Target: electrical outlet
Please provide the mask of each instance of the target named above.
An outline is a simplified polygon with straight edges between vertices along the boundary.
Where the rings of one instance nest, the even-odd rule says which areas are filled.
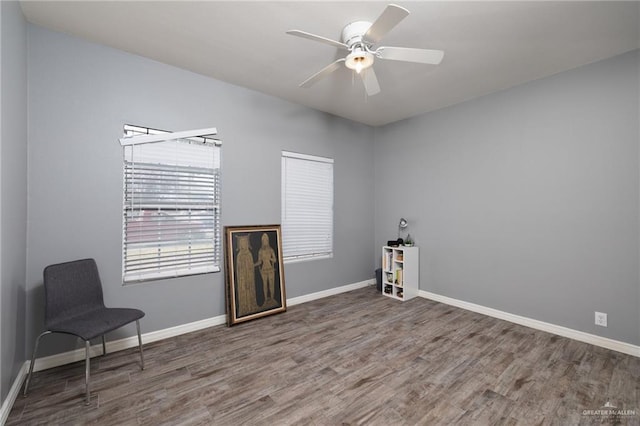
[[[605,313],[595,311],[595,324],[603,327],[607,327],[607,314]]]

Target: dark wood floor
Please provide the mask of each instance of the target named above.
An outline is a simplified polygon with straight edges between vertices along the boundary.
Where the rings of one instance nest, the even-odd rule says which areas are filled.
[[[36,373],[28,398],[18,398],[6,424],[10,425],[53,424],[146,425],[208,424],[223,425],[346,425],[355,424],[388,425],[561,425],[615,423],[616,419],[582,415],[585,410],[599,410],[608,401],[619,409],[636,410],[637,415],[618,418],[621,424],[640,425],[640,359],[419,298],[402,303],[381,296],[371,287],[291,307],[286,313],[227,328],[220,326],[145,345],[146,371],[140,371],[138,354],[132,349],[97,358],[92,363],[92,404],[84,406],[84,366],[79,363]]]

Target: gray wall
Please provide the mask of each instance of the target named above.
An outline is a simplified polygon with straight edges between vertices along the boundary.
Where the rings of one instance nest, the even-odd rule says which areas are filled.
[[[26,256],[27,174],[27,26],[17,2],[4,2],[0,3],[0,50],[2,69],[0,76],[1,105],[0,110],[0,304],[0,361],[0,403],[4,400],[25,358],[25,280]]]
[[[335,234],[333,259],[289,264],[285,267],[287,297],[294,297],[373,278],[373,169],[373,129],[252,91],[116,50],[36,27],[29,26],[29,210],[27,282],[27,348],[31,348],[35,337],[43,327],[42,269],[49,264],[85,257],[96,258],[103,282],[106,305],[140,307],[148,314],[142,322],[143,333],[224,314],[224,273],[121,286],[122,151],[118,141],[125,123],[172,130],[181,130],[216,126],[223,140],[222,162],[223,174],[223,225],[280,224],[280,163],[281,149],[335,158]],[[73,348],[76,341],[58,337],[43,341],[43,355]],[[122,333],[113,333],[112,339],[134,334],[135,329],[126,328]]]
[[[640,344],[640,290],[638,266],[639,204],[639,55],[636,51],[375,130],[375,247],[396,236],[398,219],[403,216],[409,220],[410,232],[421,248],[421,289],[431,292],[630,343]],[[595,310],[609,313],[609,328],[594,326]]]

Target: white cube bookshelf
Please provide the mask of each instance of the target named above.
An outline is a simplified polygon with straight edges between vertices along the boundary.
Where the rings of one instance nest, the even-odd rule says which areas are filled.
[[[419,287],[419,247],[400,246],[396,247],[384,246],[382,249],[382,295],[402,301],[408,300],[417,296]]]

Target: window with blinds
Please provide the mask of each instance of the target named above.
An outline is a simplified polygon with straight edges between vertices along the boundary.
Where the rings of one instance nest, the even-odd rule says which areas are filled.
[[[282,156],[281,206],[283,256],[285,261],[300,260],[327,257],[331,257],[333,252],[333,159],[283,151]]]
[[[169,278],[220,271],[221,252],[220,211],[220,141],[204,136],[190,136],[190,137],[124,145],[123,250],[123,282],[131,282]],[[161,135],[169,132],[125,125],[125,138],[146,135]]]

